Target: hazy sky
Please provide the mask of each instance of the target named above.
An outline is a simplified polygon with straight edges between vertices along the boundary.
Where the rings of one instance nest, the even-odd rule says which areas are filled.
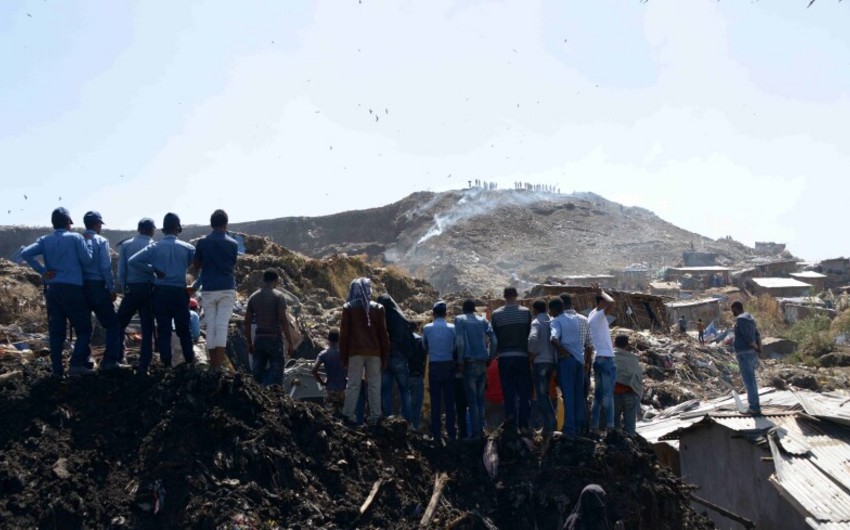
[[[749,2],[722,0],[416,1],[337,0],[331,1],[3,0],[0,5],[0,224],[48,224],[51,209],[65,204],[80,225],[85,210],[99,209],[110,227],[132,228],[140,217],[177,211],[186,223],[207,223],[212,209],[224,207],[234,222],[297,215],[318,215],[387,204],[415,191],[460,188],[476,177],[510,188],[516,180],[560,185],[562,191],[592,191],[623,204],[641,206],[682,227],[714,238],[730,235],[750,245],[757,240],[782,241],[808,260],[849,254],[843,234],[850,167],[850,2],[794,0]]]

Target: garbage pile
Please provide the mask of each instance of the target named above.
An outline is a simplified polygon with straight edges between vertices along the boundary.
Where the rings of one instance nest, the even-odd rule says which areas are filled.
[[[485,441],[440,447],[411,432],[403,420],[390,419],[373,428],[348,428],[317,405],[290,400],[278,387],[262,388],[246,375],[214,372],[183,365],[167,372],[156,367],[148,378],[117,371],[62,381],[49,377],[46,366],[0,358],[0,373],[21,373],[0,385],[0,412],[5,422],[0,434],[0,526],[11,528],[54,527],[164,528],[416,528],[424,521],[433,528],[559,528],[586,483],[600,483],[626,519],[626,528],[710,528],[689,506],[689,488],[658,465],[650,447],[612,432],[604,442],[556,439],[547,445],[504,432],[491,442],[498,464],[493,479],[484,466]]]

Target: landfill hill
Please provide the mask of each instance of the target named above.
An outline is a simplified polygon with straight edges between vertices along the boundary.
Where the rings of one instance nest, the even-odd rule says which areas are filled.
[[[315,258],[344,253],[398,265],[417,277],[427,280],[442,293],[463,291],[478,294],[497,292],[512,279],[535,283],[551,275],[600,274],[624,268],[633,263],[645,263],[655,268],[680,264],[683,251],[691,249],[718,254],[720,263],[740,263],[755,256],[755,250],[730,239],[713,240],[677,227],[643,208],[624,206],[591,193],[560,194],[514,190],[487,190],[473,188],[439,193],[417,192],[397,202],[377,208],[353,211],[318,217],[292,217],[231,224],[232,230],[268,237],[287,248]],[[0,230],[0,256],[10,256],[21,246],[35,240],[45,229],[3,226]],[[186,240],[203,235],[209,228],[201,226],[185,226],[183,236]],[[107,231],[103,233],[114,243],[133,234],[129,231]]]

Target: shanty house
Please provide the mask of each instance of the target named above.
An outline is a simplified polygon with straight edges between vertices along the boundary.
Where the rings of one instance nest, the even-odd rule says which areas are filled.
[[[812,286],[811,285],[792,278],[751,278],[748,283],[753,292],[758,295],[766,294],[778,298],[784,298],[807,297],[811,295]]]
[[[791,273],[790,277],[813,286],[813,293],[820,293],[826,290],[826,282],[827,276],[823,274],[813,271],[803,271],[805,272]]]
[[[672,462],[684,480],[700,488],[694,495],[694,507],[701,511],[705,510],[718,528],[850,529],[850,394],[843,392],[821,394],[805,391],[777,391],[766,387],[760,391],[764,416],[741,415],[733,398],[727,398],[708,402],[683,404],[650,423],[639,425],[638,432],[655,446],[667,446],[660,454]]]
[[[715,287],[723,287],[731,284],[731,274],[734,269],[718,266],[703,266],[701,267],[690,267],[668,268],[665,273],[665,281],[670,281],[682,283],[685,278],[693,278],[694,280],[692,288],[699,289],[705,289]]]
[[[664,303],[667,310],[667,318],[668,322],[677,322],[683,315],[689,324],[696,322],[700,318],[706,326],[720,316],[721,311],[720,300],[716,298],[707,298],[695,300],[686,300]]]

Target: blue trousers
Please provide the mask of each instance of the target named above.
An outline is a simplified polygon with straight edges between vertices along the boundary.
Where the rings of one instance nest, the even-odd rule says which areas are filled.
[[[756,412],[760,412],[760,402],[757,383],[755,373],[756,368],[758,364],[758,354],[753,350],[749,351],[739,352],[736,355],[739,364],[741,375],[747,395],[748,404],[750,409]]]
[[[172,359],[171,338],[172,320],[174,324],[174,329],[179,339],[183,355],[187,363],[194,361],[194,353],[190,327],[190,318],[188,304],[189,297],[184,288],[167,286],[157,286],[153,297],[154,313],[158,331],[158,345],[161,359],[166,365],[170,365]],[[140,359],[140,369],[147,369],[151,359]]]
[[[565,435],[572,436],[584,432],[585,420],[584,375],[584,365],[571,355],[564,358],[560,358],[558,362],[558,379],[564,402],[564,420],[562,431]]]
[[[423,375],[409,375],[409,381],[410,397],[411,417],[410,421],[415,431],[421,427],[422,411],[424,400],[424,379]]]
[[[76,335],[74,346],[70,361],[70,367],[86,366],[89,358],[89,347],[92,330],[90,315],[85,299],[83,287],[77,285],[58,283],[54,283],[47,286],[46,291],[46,300],[48,319],[50,352],[53,375],[61,376],[64,372],[62,357],[67,330],[68,319]]]
[[[140,347],[140,357],[148,359],[148,365],[152,356],[154,320],[152,300],[153,292],[153,284],[143,283],[133,283],[125,286],[124,293],[116,315],[119,322],[119,342],[120,350],[119,359],[124,361],[124,352],[123,335],[133,316],[138,312],[141,327],[142,339]]]
[[[593,363],[595,387],[593,404],[591,415],[591,428],[595,429],[597,428],[614,429],[614,405],[613,394],[616,377],[616,364],[613,357],[597,357]],[[604,425],[600,425],[601,408],[605,413],[603,420]]]
[[[102,280],[85,280],[83,286],[86,302],[90,311],[93,312],[106,333],[105,349],[102,363],[106,365],[118,363],[121,354],[120,345],[120,334],[119,323],[110,294]]]
[[[283,340],[279,337],[271,337],[257,336],[254,341],[254,351],[252,357],[252,372],[254,377],[257,382],[265,386],[274,385],[282,385],[284,373],[284,357]]]
[[[393,403],[392,399],[393,389],[393,380],[398,385],[401,404],[401,411],[402,417],[409,422],[411,418],[411,407],[408,366],[407,360],[403,356],[399,355],[390,357],[387,368],[382,374],[381,393],[382,414],[386,417],[393,415]]]
[[[475,439],[482,436],[485,413],[485,404],[484,395],[486,383],[486,370],[487,368],[485,360],[472,360],[465,363],[464,368],[463,377],[466,396],[470,419],[470,438]]]
[[[504,398],[505,416],[505,422],[514,422],[518,428],[527,428],[529,424],[531,393],[532,382],[530,369],[527,357],[502,357],[498,358],[499,366],[499,374]]]
[[[437,441],[441,440],[443,406],[445,410],[447,435],[450,440],[456,440],[455,409],[454,389],[455,379],[455,361],[445,361],[443,362],[431,362],[429,366],[429,385],[431,405],[431,428],[433,437]]]
[[[552,406],[552,402],[549,397],[549,391],[553,373],[555,369],[555,363],[535,363],[533,366],[533,374],[536,397],[536,405],[544,433],[551,433],[555,430],[556,420],[555,411]]]

